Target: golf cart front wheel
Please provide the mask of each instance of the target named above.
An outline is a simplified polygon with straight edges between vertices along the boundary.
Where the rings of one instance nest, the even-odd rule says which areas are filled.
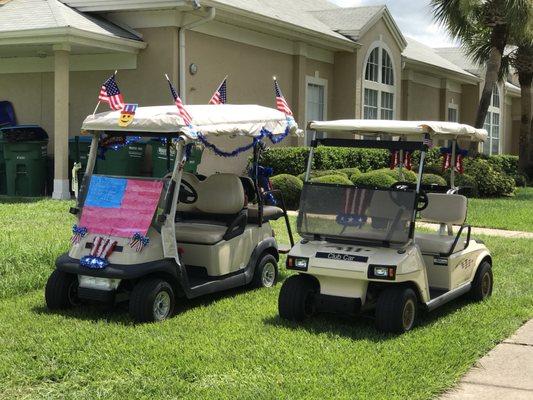
[[[301,275],[293,275],[285,280],[280,291],[278,302],[278,311],[281,318],[293,321],[302,321],[312,316],[315,312],[315,296],[317,292],[317,286],[312,280],[305,276]]]
[[[418,305],[417,297],[413,289],[406,287],[389,287],[382,291],[377,300],[375,315],[375,320],[377,329],[384,332],[403,333],[412,329],[416,321]]]
[[[487,261],[483,261],[479,266],[474,279],[470,293],[471,297],[474,301],[481,301],[491,296],[493,287],[493,277],[491,264]]]
[[[130,315],[135,321],[140,323],[147,322],[156,322],[164,320],[171,316],[174,310],[175,304],[175,297],[174,292],[170,284],[166,280],[155,278],[149,278],[140,281],[136,284],[131,293],[129,304],[129,311]]]
[[[254,274],[252,284],[255,287],[271,287],[275,285],[277,281],[278,272],[277,261],[273,255],[269,254],[265,254],[258,262],[254,271]]]
[[[45,299],[48,309],[53,310],[67,309],[74,306],[79,305],[78,290],[79,283],[78,280],[77,275],[67,273],[56,269],[51,274],[47,282],[45,290]]]

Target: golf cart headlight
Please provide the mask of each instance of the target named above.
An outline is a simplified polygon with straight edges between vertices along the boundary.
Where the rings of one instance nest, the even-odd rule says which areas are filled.
[[[370,264],[368,268],[368,279],[372,279],[395,280],[396,274],[396,266],[382,265],[374,265]]]
[[[286,262],[287,269],[293,269],[307,271],[308,265],[308,258],[296,257],[292,256],[288,256],[287,259],[287,264]]]

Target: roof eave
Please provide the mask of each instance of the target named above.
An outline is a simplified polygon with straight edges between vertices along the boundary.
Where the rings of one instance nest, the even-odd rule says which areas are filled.
[[[102,34],[83,30],[71,27],[62,27],[58,28],[33,29],[25,30],[0,32],[0,45],[20,45],[51,44],[66,43],[82,45],[90,47],[96,47],[108,50],[130,53],[137,53],[142,49],[146,48],[147,44],[141,41]]]
[[[406,66],[412,66],[416,69],[421,69],[427,72],[431,72],[431,70],[442,73],[445,72],[449,76],[458,81],[463,83],[474,84],[478,84],[482,79],[465,71],[464,73],[444,68],[417,60],[402,56],[402,57],[406,63]]]

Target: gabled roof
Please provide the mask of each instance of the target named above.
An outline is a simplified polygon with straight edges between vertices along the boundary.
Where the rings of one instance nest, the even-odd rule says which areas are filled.
[[[482,69],[482,67],[471,59],[461,48],[457,47],[448,47],[446,48],[435,48],[434,51],[443,58],[447,60],[457,66],[475,75],[479,76]]]
[[[369,28],[373,26],[380,18],[384,18],[386,23],[397,41],[400,48],[403,49],[406,45],[406,41],[387,8],[385,5],[380,5],[376,6],[357,7],[347,8],[339,8],[328,10],[316,11],[310,12],[313,16],[324,23],[335,31],[355,41],[359,40]]]
[[[477,78],[476,76],[438,54],[436,50],[417,41],[407,36],[407,46],[401,55],[406,59],[407,62],[412,62],[433,67],[448,72],[461,76],[470,81]]]
[[[0,32],[46,29],[69,28],[75,28],[80,30],[112,37],[122,38],[134,40],[141,40],[137,36],[107,21],[90,15],[84,14],[72,9],[57,0],[13,0],[0,7]]]

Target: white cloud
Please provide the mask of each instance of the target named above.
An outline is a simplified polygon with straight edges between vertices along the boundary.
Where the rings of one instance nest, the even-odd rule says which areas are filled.
[[[386,4],[403,34],[432,47],[442,47],[455,45],[453,39],[449,36],[444,28],[434,22],[431,8],[428,0],[335,0],[329,0],[342,7],[347,7],[371,5]]]

